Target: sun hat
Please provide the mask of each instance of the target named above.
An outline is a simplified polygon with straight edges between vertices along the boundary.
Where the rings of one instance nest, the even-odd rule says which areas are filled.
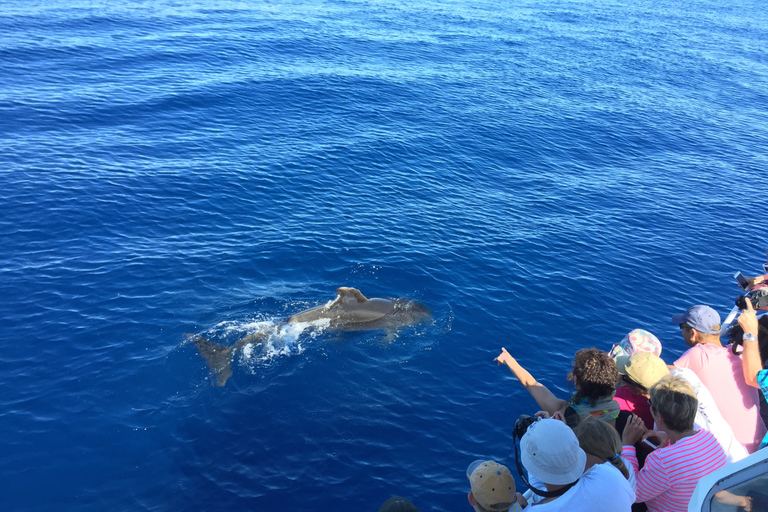
[[[383,503],[379,509],[379,512],[420,512],[418,508],[409,500],[403,497],[397,496],[390,498]]]
[[[614,344],[609,354],[611,358],[615,360],[620,356],[629,356],[641,352],[650,352],[660,357],[662,349],[661,343],[655,335],[643,329],[634,329],[625,336],[620,343]]]
[[[697,305],[690,308],[684,313],[674,315],[671,320],[673,324],[686,324],[700,332],[708,334],[720,334],[721,321],[719,314],[711,307],[703,305]]]
[[[617,358],[616,363],[619,374],[629,377],[633,381],[648,390],[663,377],[669,374],[669,369],[663,360],[651,352],[642,352],[628,356],[621,356]]]
[[[530,474],[545,483],[556,485],[564,485],[574,482],[580,478],[584,471],[586,463],[586,454],[580,447],[576,435],[566,424],[558,420],[549,418],[540,420],[531,424],[520,442],[521,454],[521,461]]]
[[[514,480],[508,468],[505,466],[492,461],[477,460],[468,466],[467,473],[473,495],[478,504],[488,511],[509,509],[511,504],[515,502],[516,488]]]

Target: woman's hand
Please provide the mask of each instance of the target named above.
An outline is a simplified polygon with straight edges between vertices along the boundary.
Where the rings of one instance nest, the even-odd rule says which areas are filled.
[[[644,424],[643,420],[638,416],[633,414],[627,421],[622,436],[622,444],[625,446],[634,446],[637,442],[641,440],[648,431]]]
[[[564,414],[562,410],[558,410],[551,414],[547,411],[538,411],[534,416],[540,419],[547,419],[551,418],[562,422],[567,424]]]
[[[735,507],[739,507],[739,510],[743,510],[746,512],[752,512],[753,508],[753,501],[751,497],[747,496],[742,496],[733,494],[727,491],[719,491],[714,494],[714,501],[726,505],[730,505]]]
[[[512,364],[515,360],[503,346],[502,351],[500,355],[493,360],[496,361],[498,365],[504,364],[508,365]]]

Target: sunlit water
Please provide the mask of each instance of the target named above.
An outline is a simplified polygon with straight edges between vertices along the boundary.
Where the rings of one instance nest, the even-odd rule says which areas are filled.
[[[100,4],[66,1],[13,2],[0,5],[0,319],[3,323],[0,358],[1,509],[20,511],[77,510],[374,510],[391,495],[405,495],[426,511],[468,510],[465,468],[476,458],[508,459],[513,419],[536,405],[494,358],[504,345],[538,378],[565,397],[570,357],[581,347],[608,348],[632,328],[643,327],[660,336],[668,363],[683,351],[682,339],[669,317],[699,302],[727,313],[738,290],[731,276],[736,269],[756,276],[768,245],[763,221],[768,139],[768,16],[763,2],[668,1],[472,2],[329,1]],[[320,326],[285,326],[288,315],[332,300],[337,286],[353,286],[372,297],[404,297],[428,305],[435,319],[396,331],[339,332]],[[233,375],[224,387],[216,387],[188,334],[201,334],[226,344],[264,328],[271,331],[267,343],[247,347],[234,358]]]

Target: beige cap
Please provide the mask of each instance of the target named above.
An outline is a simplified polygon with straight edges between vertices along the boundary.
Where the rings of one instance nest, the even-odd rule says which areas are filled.
[[[485,509],[490,511],[501,510],[508,510],[515,500],[516,488],[514,480],[508,468],[505,466],[492,461],[484,461],[480,460],[474,462],[468,467],[467,476],[470,482],[472,494],[477,502]]]
[[[630,379],[648,390],[663,377],[669,374],[669,370],[666,364],[661,358],[650,352],[641,352],[628,356],[619,356],[616,361],[618,372],[622,375],[627,375]]]

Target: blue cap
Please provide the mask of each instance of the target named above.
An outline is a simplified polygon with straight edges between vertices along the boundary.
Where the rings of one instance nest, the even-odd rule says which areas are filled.
[[[684,313],[674,315],[671,320],[673,324],[686,324],[698,331],[707,334],[720,334],[721,320],[719,314],[711,307],[703,305],[697,305],[690,308]]]

